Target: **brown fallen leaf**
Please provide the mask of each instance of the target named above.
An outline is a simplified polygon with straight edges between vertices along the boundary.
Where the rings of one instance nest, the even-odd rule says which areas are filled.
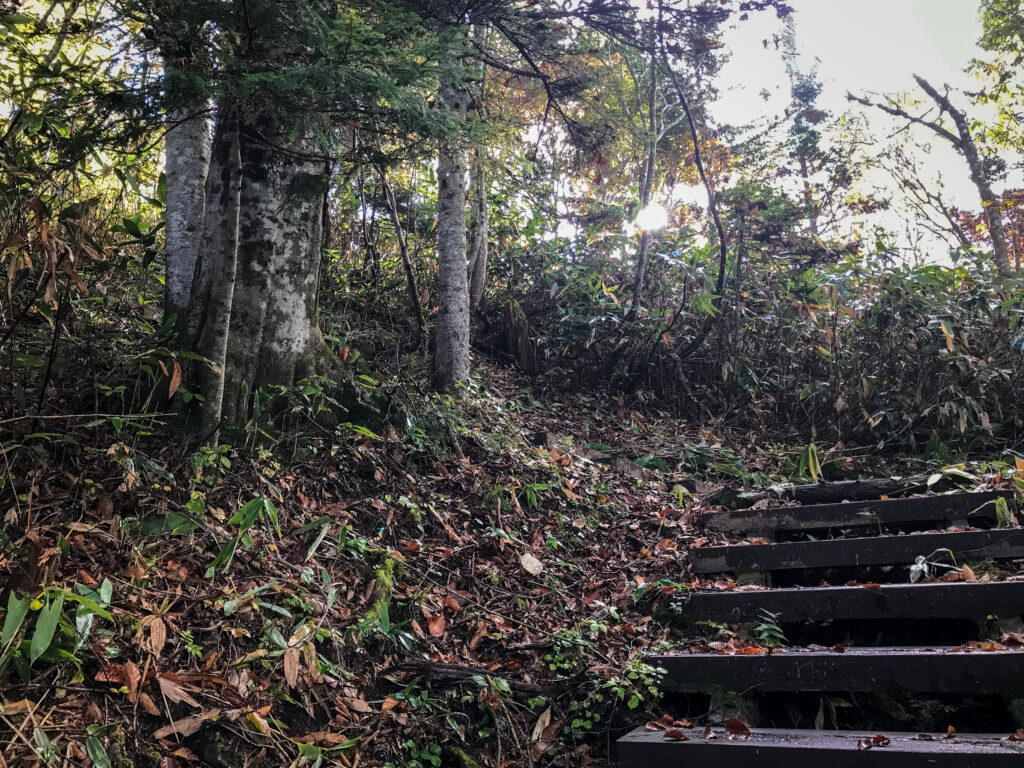
[[[890,745],[891,741],[888,737],[880,734],[873,737],[872,742],[873,746],[878,747],[885,747]]]
[[[689,737],[679,728],[673,728],[664,732],[663,737],[665,739],[676,741],[688,741]]]
[[[139,696],[139,701],[144,710],[149,714],[155,716],[159,716],[161,712],[149,694],[145,692],[141,692]],[[102,720],[98,720],[95,722],[102,722]]]
[[[15,702],[3,702],[1,711],[6,715],[20,714],[33,711],[37,704],[27,699],[23,699]]]
[[[381,712],[386,712],[391,710],[395,708],[401,702],[396,699],[391,697],[387,697],[383,702],[381,708]]]
[[[289,647],[285,652],[283,656],[285,680],[289,686],[293,688],[297,687],[299,676],[299,667],[301,652],[300,648],[296,647]]]
[[[428,630],[431,636],[436,638],[440,638],[444,636],[446,628],[446,621],[443,612],[427,617]]]
[[[155,656],[159,657],[164,647],[166,640],[166,626],[162,618],[157,615],[149,625],[149,641],[150,649]]]
[[[202,705],[195,699],[190,694],[182,685],[175,681],[162,675],[156,678],[162,695],[171,702],[178,703],[185,703],[196,708],[201,709]]]
[[[156,739],[166,738],[175,735],[180,738],[189,736],[197,732],[207,720],[213,719],[220,715],[220,710],[216,708],[197,716],[184,718],[174,721],[170,724],[159,729],[153,734]]]
[[[734,736],[749,737],[751,734],[750,726],[746,722],[739,718],[734,717],[729,719],[724,723],[724,727],[727,733]]]
[[[1017,730],[1009,735],[1008,740],[1012,742],[1024,742],[1024,728]]]
[[[374,712],[373,708],[364,700],[356,698],[345,698],[344,701],[349,708],[357,712],[364,713],[370,713]]]

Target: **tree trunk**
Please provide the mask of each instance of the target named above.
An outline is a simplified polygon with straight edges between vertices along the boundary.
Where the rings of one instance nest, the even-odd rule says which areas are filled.
[[[536,355],[536,346],[531,337],[529,322],[524,311],[518,301],[512,299],[506,304],[503,321],[506,352],[519,366],[522,370],[529,374],[534,375],[538,373],[538,367]]]
[[[392,223],[399,248],[405,274],[410,307],[416,320],[418,337],[417,343],[418,345],[425,331],[425,322],[414,272],[406,238],[402,227],[397,204],[393,189],[388,181],[385,170],[381,167],[377,168],[387,202]]]
[[[477,149],[473,177],[472,242],[468,264],[469,295],[471,312],[477,312],[480,307],[486,283],[488,255],[488,212],[485,153],[482,149]]]
[[[441,139],[438,155],[438,206],[437,210],[439,290],[433,373],[434,385],[438,390],[453,393],[468,382],[470,362],[470,307],[466,260],[466,155],[459,135]],[[439,97],[456,121],[462,122],[466,119],[469,95],[452,70],[456,67],[456,50],[449,53],[446,72],[442,74]]]
[[[655,55],[652,48],[651,67],[651,81],[648,97],[648,129],[649,134],[641,193],[641,210],[649,206],[656,164],[656,155],[658,139],[657,110],[657,76]],[[646,229],[641,232],[641,239],[636,264],[634,285],[630,308],[627,314],[627,321],[631,321],[636,317],[642,298],[643,289],[645,282],[649,248],[651,241],[651,234]]]
[[[970,125],[964,112],[953,106],[948,97],[940,93],[922,77],[914,77],[923,90],[939,105],[940,109],[949,114],[957,130],[959,141],[954,142],[967,161],[972,180],[979,194],[986,219],[993,248],[993,254],[999,277],[1008,277],[1013,274],[999,197],[992,190],[982,158],[970,130]]]
[[[239,422],[248,417],[252,395],[261,387],[293,384],[315,372],[315,364],[322,343],[315,319],[323,221],[323,195],[327,180],[327,164],[316,154],[317,144],[311,134],[292,139],[251,126],[235,126],[233,116],[223,109],[218,124],[212,166],[209,178],[202,255],[196,277],[185,336],[191,349],[206,358],[194,377],[203,397],[202,430],[211,435],[221,422]]]
[[[188,335],[192,348],[207,360],[198,369],[195,379],[204,398],[201,423],[202,434],[214,437],[221,422],[226,356],[229,339],[231,309],[238,251],[238,232],[241,180],[242,174],[237,123],[233,114],[225,114],[218,128],[213,147],[211,170],[206,187],[206,201],[201,252],[206,255],[199,263],[192,289],[194,311],[190,313]]]
[[[206,183],[211,157],[211,129],[207,105],[202,103],[188,103],[167,110],[168,131],[165,136],[166,220],[165,245],[166,257],[165,316],[182,312],[189,304],[194,274],[203,234]],[[165,72],[174,66],[171,57],[164,56]],[[172,88],[168,99],[174,104],[176,98]]]
[[[262,387],[282,384],[289,385],[315,373],[315,360],[322,341],[316,324],[317,294],[323,221],[322,216],[323,194],[327,181],[326,161],[316,155],[317,141],[310,134],[291,141],[285,136],[276,136],[271,143],[262,131],[241,131],[240,150],[243,178],[240,200],[239,233],[239,258],[234,282],[230,328],[231,343],[226,356],[223,417],[236,422],[248,417],[250,395]]]

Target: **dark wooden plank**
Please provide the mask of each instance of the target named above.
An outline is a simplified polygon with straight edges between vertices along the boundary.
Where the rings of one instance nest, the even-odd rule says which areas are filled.
[[[1011,509],[1015,509],[1015,498],[1013,492],[985,492],[981,493],[963,493],[902,499],[874,500],[835,504],[825,504],[800,507],[779,507],[760,510],[726,511],[708,515],[704,519],[705,526],[712,531],[727,533],[805,531],[856,528],[874,528],[912,523],[946,522],[978,518],[996,520],[996,499],[1004,498]]]
[[[685,625],[701,621],[733,623],[756,620],[763,610],[777,615],[780,622],[877,619],[983,618],[991,614],[1006,618],[1024,614],[1024,580],[987,583],[963,582],[931,584],[889,584],[871,588],[856,586],[720,591],[698,591],[682,596],[681,610],[674,622]]]
[[[892,496],[910,493],[923,493],[929,490],[948,490],[948,481],[944,479],[930,489],[927,483],[928,475],[920,475],[906,478],[874,478],[859,480],[815,483],[798,485],[786,484],[747,491],[725,487],[711,494],[707,500],[710,504],[726,506],[735,509],[749,507],[767,495],[782,500],[788,500],[803,504],[839,503],[845,501],[876,499],[883,495]]]
[[[695,690],[722,689],[729,691],[786,692],[811,691],[866,692],[979,693],[1015,695],[1024,694],[1024,650],[955,652],[952,648],[850,648],[844,652],[777,651],[769,655],[724,655],[704,653],[648,656],[646,661],[667,671],[662,686],[668,690]]]
[[[618,768],[738,768],[745,766],[760,768],[926,768],[1007,768],[1024,762],[1024,745],[1008,741],[1006,735],[970,734],[948,739],[942,734],[884,733],[890,741],[888,746],[861,751],[857,746],[858,740],[872,740],[878,733],[753,729],[751,737],[744,739],[729,738],[720,727],[715,729],[716,739],[704,740],[702,728],[683,729],[689,741],[666,740],[662,733],[640,728],[617,740]]]
[[[689,550],[694,573],[747,572],[855,566],[893,565],[910,566],[918,555],[927,556],[940,549],[951,549],[959,562],[1024,557],[1024,528],[867,537],[818,541],[703,548]]]

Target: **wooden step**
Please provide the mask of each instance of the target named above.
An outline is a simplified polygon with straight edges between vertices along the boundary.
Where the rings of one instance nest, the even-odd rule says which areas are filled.
[[[664,733],[638,728],[617,741],[619,768],[787,768],[899,768],[1006,768],[1024,764],[1024,744],[1008,741],[1007,735],[972,734],[946,738],[945,734],[884,733],[890,744],[866,749],[858,748],[858,742],[872,741],[879,734],[835,731],[753,729],[750,738],[731,738],[720,728],[713,729],[717,738],[705,740],[702,728],[682,729],[688,740],[676,741],[664,738]]]
[[[666,690],[703,691],[713,689],[740,692],[801,692],[822,691],[845,692],[887,692],[1024,694],[1024,650],[980,651],[960,651],[950,648],[872,648],[849,648],[845,652],[789,650],[759,655],[723,655],[711,653],[689,653],[647,656],[648,663],[666,670],[663,686]]]
[[[911,566],[918,555],[928,556],[940,549],[950,549],[959,563],[980,561],[987,559],[1008,559],[1024,557],[1024,527],[980,531],[913,534],[801,542],[697,548],[690,551],[693,571],[698,574],[732,572],[740,574],[781,570],[888,565]]]
[[[704,523],[709,530],[725,533],[758,533],[763,535],[778,532],[807,531],[836,529],[894,527],[902,525],[936,522],[948,523],[960,520],[996,521],[996,500],[1001,498],[1005,499],[1010,510],[1015,511],[1015,495],[1011,492],[982,492],[868,501],[795,507],[783,507],[760,510],[725,511],[705,516]]]
[[[776,614],[780,623],[833,620],[865,620],[876,619],[907,620],[965,618],[982,618],[993,615],[1003,618],[1024,615],[1024,580],[991,583],[965,582],[922,584],[890,584],[868,587],[854,586],[721,591],[717,590],[697,591],[682,595],[677,623],[688,626],[700,621],[733,623],[759,621],[763,612]]]

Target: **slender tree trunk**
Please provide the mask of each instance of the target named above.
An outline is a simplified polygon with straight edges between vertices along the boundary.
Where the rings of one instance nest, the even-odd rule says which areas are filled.
[[[1008,277],[1013,274],[999,197],[992,190],[982,158],[970,130],[970,125],[964,112],[953,106],[948,97],[942,94],[923,78],[916,75],[916,80],[921,87],[939,106],[944,111],[949,114],[957,130],[959,141],[955,143],[966,159],[973,182],[979,194],[988,225],[997,271],[1001,277]]]
[[[459,136],[441,140],[438,155],[438,289],[439,293],[433,371],[434,385],[438,390],[453,393],[468,382],[470,363],[470,305],[466,261],[466,154]],[[449,53],[446,71],[442,75],[439,95],[442,103],[458,122],[466,121],[469,94],[457,79],[455,72],[457,50]]]
[[[168,128],[165,138],[166,216],[165,248],[166,252],[165,311],[167,316],[182,312],[189,304],[193,279],[203,233],[206,181],[210,165],[211,149],[211,128],[207,104],[186,101],[184,105],[174,106],[167,113]],[[165,72],[175,66],[171,57],[165,55]],[[172,88],[169,97],[172,105],[176,99]]]
[[[473,313],[479,310],[486,284],[488,260],[488,204],[487,199],[486,152],[478,147],[475,154],[475,164],[473,170],[472,238],[468,266],[470,309]]]
[[[651,80],[648,97],[648,129],[647,157],[645,163],[640,205],[642,210],[649,206],[656,164],[656,155],[658,139],[657,112],[657,75],[655,53],[652,45],[651,68]],[[641,238],[637,257],[633,290],[630,309],[627,314],[627,321],[635,320],[642,298],[643,289],[645,282],[649,248],[651,241],[651,234],[646,229],[641,232]]]
[[[238,229],[242,173],[237,120],[225,109],[214,140],[210,174],[206,186],[206,202],[201,249],[205,256],[199,263],[194,280],[188,334],[193,349],[205,358],[206,362],[200,364],[195,378],[204,397],[201,422],[201,433],[214,438],[221,422],[227,349],[229,344],[231,311],[238,252]]]
[[[419,295],[412,263],[408,249],[408,244],[401,223],[398,208],[393,189],[387,179],[386,174],[383,168],[378,168],[378,172],[389,208],[390,217],[394,228],[406,277],[407,290],[411,309],[416,320],[419,338],[425,333],[425,322],[422,307],[419,300]]]

